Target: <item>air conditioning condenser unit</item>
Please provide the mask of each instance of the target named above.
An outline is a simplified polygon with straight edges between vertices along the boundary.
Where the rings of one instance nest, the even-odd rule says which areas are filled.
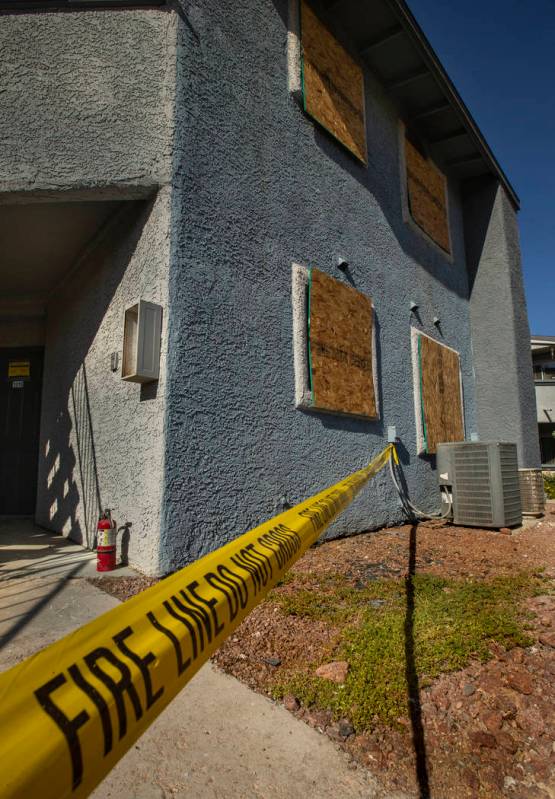
[[[453,520],[456,525],[495,528],[516,526],[522,523],[522,513],[516,444],[496,442],[459,442],[437,444],[437,471],[440,485],[448,487],[452,494],[453,504]]]

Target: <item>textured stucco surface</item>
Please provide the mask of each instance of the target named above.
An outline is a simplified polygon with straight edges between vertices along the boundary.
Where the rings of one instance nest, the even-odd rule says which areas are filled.
[[[287,12],[292,0],[182,0],[179,14],[157,9],[3,15],[0,19],[1,66],[0,136],[6,145],[0,171],[0,202],[22,201],[31,191],[36,198],[92,199],[142,196],[154,186],[167,185],[153,202],[123,209],[108,237],[96,245],[48,309],[38,522],[90,544],[98,505],[113,507],[119,525],[130,521],[129,561],[146,572],[165,572],[195,558],[362,466],[385,445],[388,425],[396,425],[401,457],[413,501],[423,508],[440,506],[433,458],[417,456],[410,336],[411,324],[460,352],[467,435],[517,440],[522,466],[539,464],[533,393],[528,334],[515,213],[502,191],[473,192],[464,209],[458,184],[449,181],[449,212],[453,256],[447,257],[404,217],[399,116],[380,84],[365,74],[369,167],[359,164],[302,111],[287,64],[293,62]],[[380,420],[369,421],[295,409],[291,263],[317,267],[369,294],[375,306]],[[161,382],[156,386],[127,385],[108,369],[110,352],[121,349],[122,308],[141,297],[164,305]],[[386,471],[377,477],[329,532],[338,535],[400,521],[401,511]],[[339,254],[351,265],[346,277],[335,268]]]
[[[535,388],[537,411],[537,421],[541,423],[546,423],[555,422],[555,385],[546,384],[540,385],[536,384]]]
[[[536,408],[530,346],[530,335],[522,275],[519,236],[516,214],[504,190],[492,181],[475,189],[465,203],[466,241],[471,282],[470,309],[476,388],[477,422],[481,440],[513,441],[517,444],[519,464],[523,469],[539,467],[540,459],[536,419]]]
[[[175,69],[176,15],[156,10],[89,11],[0,15],[0,86],[0,139],[3,143],[0,164],[0,193],[9,192],[9,202],[20,192],[64,192],[109,186],[126,191],[162,184],[169,179],[171,163],[171,135]]]
[[[128,545],[129,562],[149,574],[158,571],[158,546],[162,487],[167,329],[166,315],[170,240],[170,188],[165,188],[153,200],[136,203],[124,203],[104,235],[56,295],[47,310],[46,340],[39,465],[37,523],[90,546],[93,542],[99,506],[112,508],[118,526],[131,523]],[[164,307],[160,381],[143,386],[120,380],[124,309],[140,298],[159,303]],[[119,351],[120,367],[116,373],[110,370],[110,353]]]
[[[392,105],[370,74],[365,75],[369,162],[366,170],[305,116],[287,88],[287,1],[249,0],[241,4],[208,0],[201,5],[184,1],[179,30],[175,153],[176,189],[173,206],[165,493],[161,567],[167,569],[194,558],[282,509],[284,503],[294,503],[360,467],[385,445],[387,426],[396,424],[409,485],[415,502],[430,508],[440,503],[431,462],[416,455],[410,345],[410,322],[433,334],[432,316],[440,316],[444,341],[461,353],[468,432],[475,429],[473,381],[461,204],[456,184],[450,187],[450,213],[454,255],[452,264],[402,219],[398,118]],[[367,421],[304,412],[295,408],[291,302],[291,262],[318,267],[340,278],[335,265],[338,254],[349,262],[354,286],[372,297],[376,310],[381,420]],[[368,487],[332,530],[337,535],[399,520],[399,507],[385,471]],[[420,318],[410,317],[410,300],[420,305]]]

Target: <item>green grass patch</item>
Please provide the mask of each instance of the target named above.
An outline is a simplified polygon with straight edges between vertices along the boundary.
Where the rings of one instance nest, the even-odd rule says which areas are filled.
[[[280,604],[284,613],[325,621],[342,629],[341,640],[332,658],[349,661],[350,669],[344,686],[314,676],[314,670],[319,664],[303,664],[303,668],[291,670],[285,679],[273,688],[276,698],[292,692],[306,705],[330,709],[336,717],[347,716],[358,730],[370,729],[377,720],[390,724],[407,713],[407,670],[415,669],[422,688],[441,674],[463,668],[474,658],[488,659],[490,643],[497,642],[507,648],[530,645],[531,640],[526,631],[526,619],[518,610],[521,599],[546,590],[542,579],[528,575],[502,577],[488,581],[448,580],[429,575],[417,575],[411,581],[379,580],[357,588],[340,576],[307,575],[300,590],[286,593],[274,592],[272,599]]]
[[[555,475],[551,476],[544,475],[544,481],[545,491],[547,498],[552,500],[555,499]]]

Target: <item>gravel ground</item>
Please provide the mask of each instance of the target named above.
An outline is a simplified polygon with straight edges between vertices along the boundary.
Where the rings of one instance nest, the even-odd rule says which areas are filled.
[[[122,602],[150,587],[159,581],[158,578],[149,577],[141,575],[137,577],[111,577],[105,576],[98,578],[88,578],[89,582]]]
[[[378,723],[371,731],[356,735],[347,718],[337,722],[326,709],[302,706],[294,695],[283,698],[286,708],[337,742],[357,763],[369,769],[389,790],[401,790],[411,795],[453,799],[461,797],[511,797],[519,799],[554,799],[555,790],[555,598],[549,591],[555,588],[555,503],[551,503],[547,516],[536,524],[508,534],[433,523],[419,524],[416,533],[415,573],[478,580],[527,571],[547,576],[546,595],[527,599],[523,610],[529,612],[533,646],[506,651],[493,643],[487,663],[473,662],[462,671],[443,675],[429,687],[416,693],[416,698],[394,728]],[[271,599],[255,609],[215,657],[216,664],[261,693],[270,693],[279,669],[301,661],[326,663],[331,659],[342,630],[320,621],[288,615]],[[295,575],[299,575],[299,589],[303,586],[302,573],[341,574],[355,581],[403,579],[408,575],[410,525],[328,542],[311,549],[293,569],[293,578],[281,591],[296,591]]]
[[[417,534],[416,571],[444,577],[475,577],[482,578],[514,574],[516,565],[522,570],[548,567],[555,568],[555,503],[550,503],[554,511],[537,523],[507,535],[494,531],[457,527],[437,522],[419,524]],[[403,576],[408,572],[408,546],[410,525],[380,531],[329,542],[311,549],[293,569],[299,572],[338,572],[348,575],[377,578]]]
[[[400,790],[414,796],[430,796],[442,799],[511,797],[515,799],[555,799],[555,596],[547,589],[545,595],[526,599],[523,609],[529,613],[533,645],[508,651],[493,643],[487,663],[473,662],[462,671],[444,675],[420,693],[394,728],[378,724],[371,731],[356,735],[347,718],[337,723],[326,710],[302,706],[294,696],[285,696],[284,707],[333,740],[359,764],[376,776],[386,790]],[[433,574],[441,577],[480,580],[526,571],[542,573],[555,592],[555,502],[551,502],[543,520],[513,533],[461,528],[434,522],[418,525],[412,567],[415,574]],[[342,630],[321,621],[284,614],[279,606],[270,600],[257,607],[213,658],[217,665],[260,693],[269,694],[273,678],[283,662],[329,662]],[[293,569],[293,577],[284,590],[295,591],[295,574],[302,580],[302,573],[341,574],[354,581],[407,578],[409,570],[410,525],[324,543],[311,549]],[[103,578],[90,581],[122,601],[157,582],[152,578]]]

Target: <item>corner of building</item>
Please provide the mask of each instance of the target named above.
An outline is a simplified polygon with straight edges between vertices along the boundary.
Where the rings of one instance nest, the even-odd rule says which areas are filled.
[[[517,445],[520,466],[524,468],[538,467],[540,459],[536,427],[536,410],[529,341],[530,337],[523,282],[517,212],[503,187],[494,178],[475,182],[469,186],[464,205],[467,256],[470,276],[470,313],[475,374],[478,429],[481,440],[514,441]]]

